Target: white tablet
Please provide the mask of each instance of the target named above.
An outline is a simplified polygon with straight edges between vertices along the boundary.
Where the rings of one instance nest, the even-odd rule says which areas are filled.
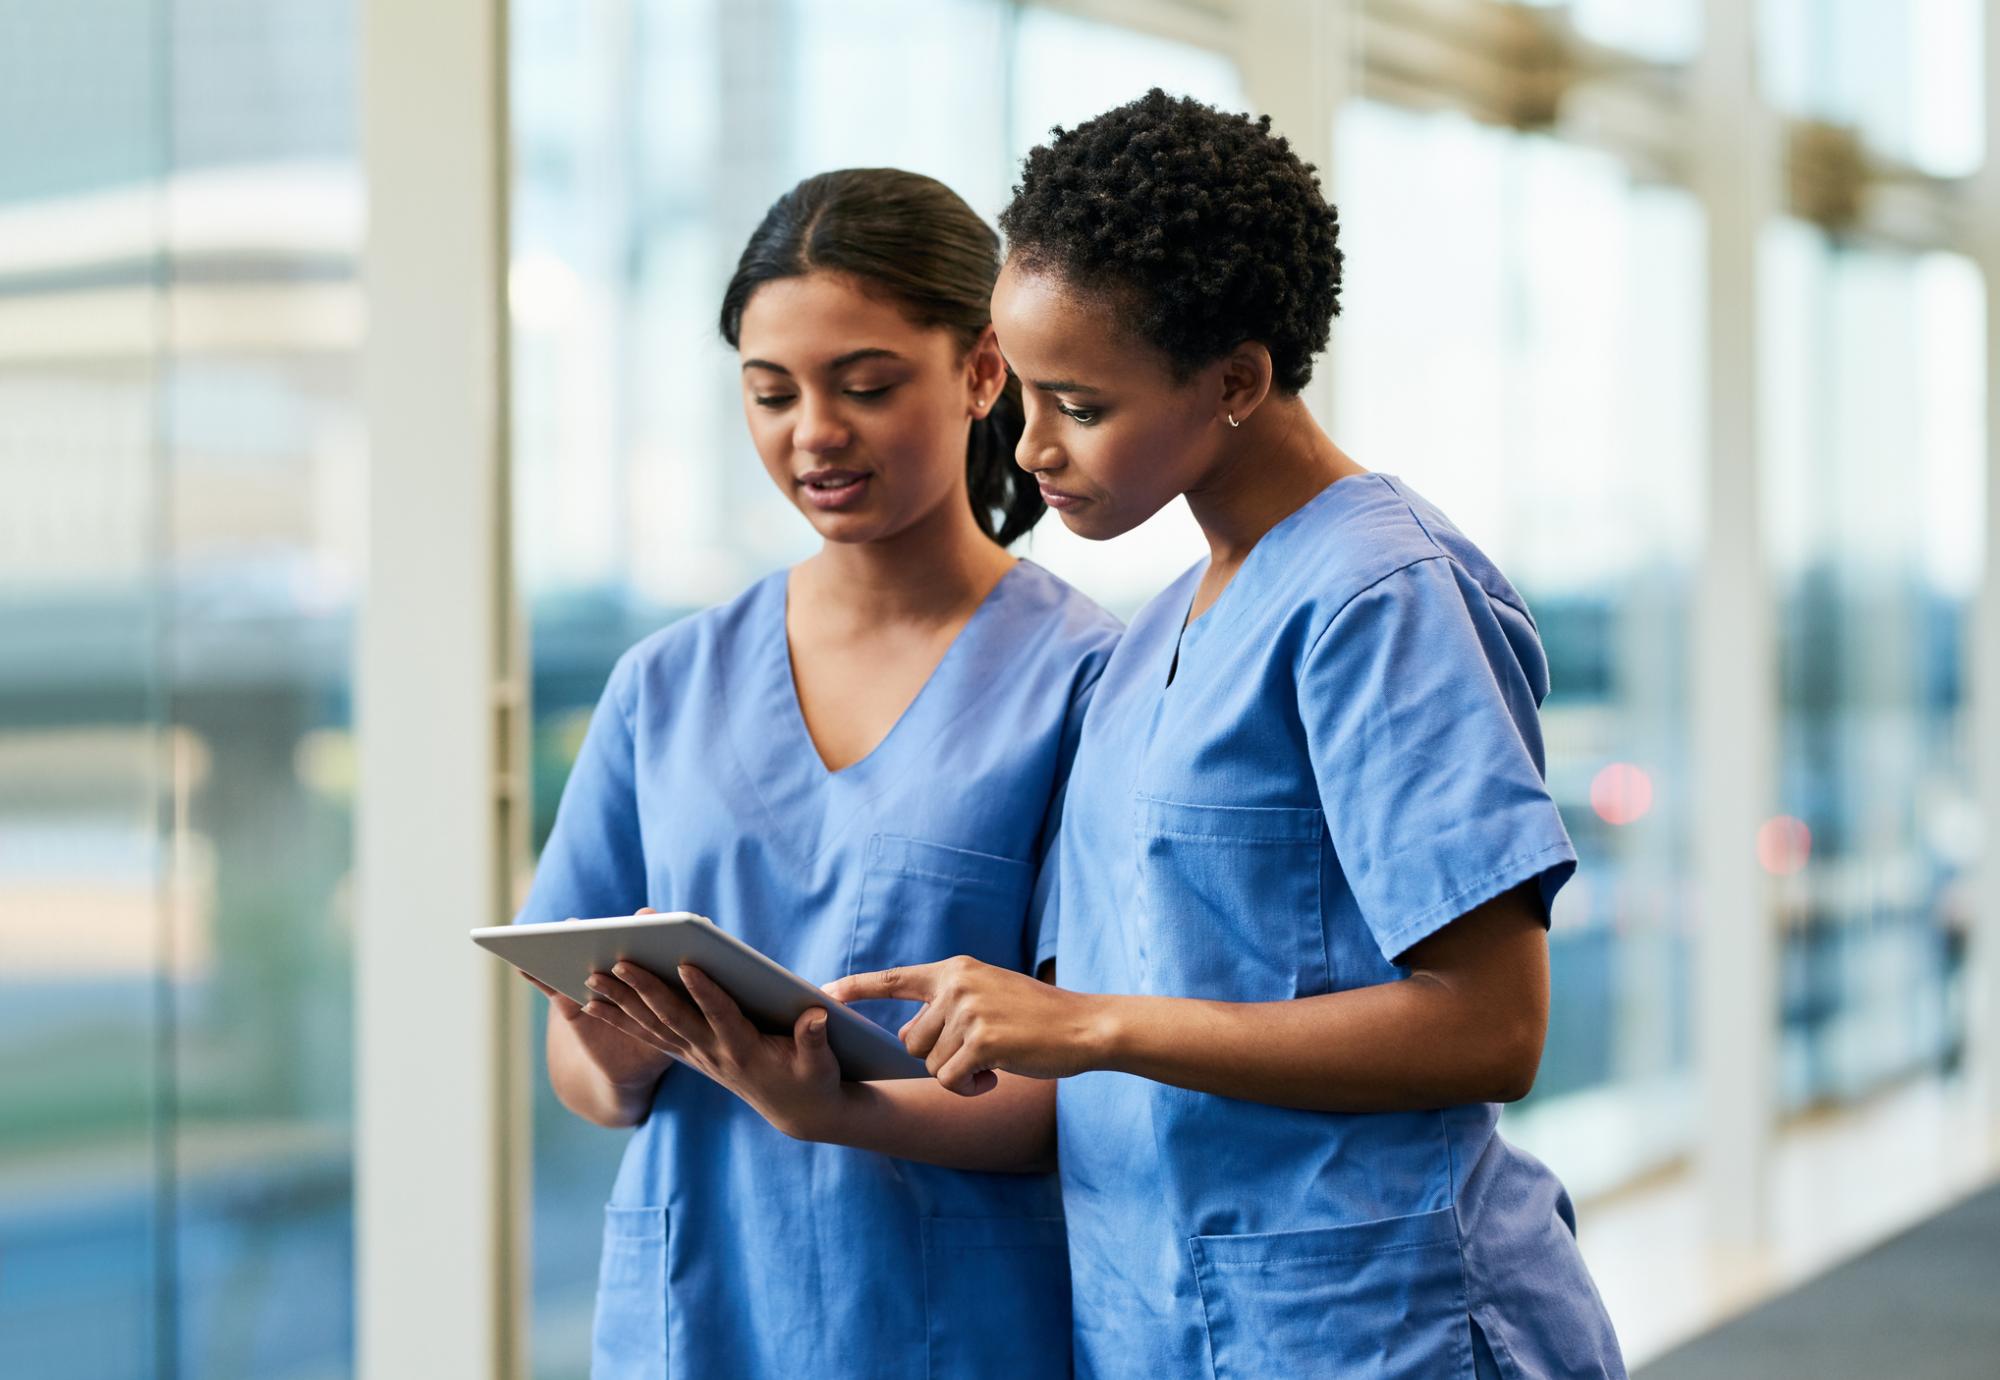
[[[929,1077],[928,1069],[895,1036],[701,916],[685,912],[479,928],[470,932],[474,942],[582,1004],[593,997],[584,979],[622,960],[646,969],[685,996],[676,971],[685,962],[703,971],[736,1000],[748,1018],[765,1033],[790,1034],[798,1017],[813,1006],[827,1010],[829,1044],[847,1081],[872,1081]]]

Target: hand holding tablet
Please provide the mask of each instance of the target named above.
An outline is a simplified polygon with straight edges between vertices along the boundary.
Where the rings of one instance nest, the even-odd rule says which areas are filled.
[[[763,1034],[793,1036],[805,1012],[817,1008],[826,1011],[824,1036],[844,1080],[865,1081],[929,1077],[923,1062],[911,1056],[896,1037],[702,917],[684,912],[483,928],[472,931],[472,939],[546,986],[583,1005],[595,997],[625,1003],[635,996],[647,1004],[639,1016],[677,1013],[723,1032],[733,1016]],[[610,973],[627,991],[595,993],[585,982],[591,973]],[[679,976],[683,964],[698,971],[688,983]],[[629,977],[615,973],[620,963],[627,965]]]

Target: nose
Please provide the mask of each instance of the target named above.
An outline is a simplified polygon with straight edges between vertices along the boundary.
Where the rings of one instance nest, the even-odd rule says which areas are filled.
[[[1066,459],[1060,447],[1047,438],[1038,434],[1038,428],[1031,423],[1023,432],[1016,446],[1015,461],[1018,467],[1032,475],[1060,470],[1066,463]]]
[[[799,415],[794,429],[793,442],[795,450],[815,456],[829,455],[847,448],[852,442],[852,433],[831,403],[806,394],[801,397]]]

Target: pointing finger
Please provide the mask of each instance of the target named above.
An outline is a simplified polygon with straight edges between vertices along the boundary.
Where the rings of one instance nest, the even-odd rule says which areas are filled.
[[[928,1001],[931,995],[937,964],[926,964],[851,975],[827,984],[824,990],[837,1001],[848,1002],[867,999],[900,998]]]

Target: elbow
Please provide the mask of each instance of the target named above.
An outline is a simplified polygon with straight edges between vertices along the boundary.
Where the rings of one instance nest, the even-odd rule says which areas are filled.
[[[1488,1085],[1481,1100],[1502,1103],[1514,1103],[1523,1100],[1532,1092],[1537,1078],[1545,1040],[1545,1028],[1537,1022],[1517,1030],[1507,1037],[1495,1042],[1494,1057],[1486,1081]]]
[[[620,1129],[619,1109],[601,1105],[587,1098],[567,1096],[559,1089],[557,1099],[570,1113],[586,1123],[606,1129]]]
[[[552,1083],[558,1102],[572,1114],[587,1123],[609,1130],[630,1129],[639,1125],[648,1117],[649,1107],[630,1103],[614,1097],[593,1094],[597,1090],[568,1086],[565,1080],[553,1079]]]

